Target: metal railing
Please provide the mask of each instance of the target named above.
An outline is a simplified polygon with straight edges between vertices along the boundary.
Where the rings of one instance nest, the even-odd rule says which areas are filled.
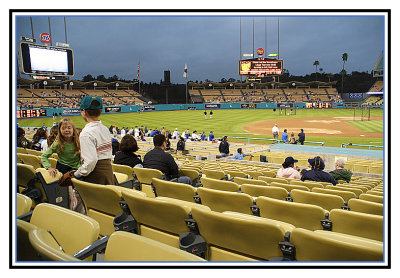
[[[343,146],[349,146],[364,147],[368,147],[370,151],[373,148],[383,148],[383,146],[375,145],[364,145],[360,144],[346,143],[342,143],[341,146],[341,148],[346,148]]]
[[[284,144],[282,140],[278,139],[259,138],[255,138],[241,137],[230,137],[230,136],[227,138],[238,139],[247,139],[249,145],[251,142],[251,140],[258,140],[269,141],[273,141],[279,144],[280,143]],[[304,143],[313,144],[317,144],[321,146],[324,146],[325,142],[320,142],[308,141],[304,141]]]

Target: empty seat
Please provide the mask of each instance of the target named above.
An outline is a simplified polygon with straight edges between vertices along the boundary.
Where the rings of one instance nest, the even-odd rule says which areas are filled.
[[[249,179],[239,177],[235,177],[234,180],[234,182],[240,185],[245,184],[251,184],[255,185],[268,186],[268,183],[264,181],[261,180]]]
[[[31,210],[32,206],[32,200],[28,197],[24,195],[17,193],[17,216],[19,216],[27,213]]]
[[[119,203],[121,200],[121,191],[126,190],[131,190],[120,187],[111,185],[103,185],[86,182],[73,178],[72,182],[75,188],[79,193],[85,206],[87,215],[96,220],[100,225],[100,233],[102,236],[109,235],[115,231],[113,223],[115,215],[123,212]]]
[[[383,192],[378,190],[369,190],[365,193],[367,194],[381,196],[383,197]]]
[[[164,176],[162,172],[156,169],[144,168],[134,167],[133,169],[135,174],[141,185],[141,191],[145,192],[147,197],[155,197],[151,186],[152,178],[157,178],[161,179]]]
[[[30,154],[18,154],[18,157],[22,160],[23,164],[27,164],[32,166],[36,169],[42,167],[41,162],[41,158],[38,156]]]
[[[369,167],[369,173],[378,174],[383,174],[383,166],[379,166],[371,165]]]
[[[373,214],[378,215],[383,215],[383,204],[381,204],[374,202],[373,202],[353,198],[348,201],[348,207],[349,207],[351,211]]]
[[[37,253],[34,249],[30,243],[29,238],[29,232],[32,230],[37,228],[36,226],[28,222],[19,219],[18,218],[16,222],[17,226],[16,251],[17,262],[18,261],[37,261],[41,258],[39,258]]]
[[[273,257],[281,257],[282,253],[279,247],[279,242],[284,241],[285,228],[275,221],[271,221],[257,217],[251,216],[246,218],[228,214],[211,211],[207,211],[193,208],[192,213],[193,218],[197,223],[200,234],[208,244],[207,256],[205,257],[210,261],[243,261],[268,260]]]
[[[381,216],[352,211],[350,211],[339,209],[332,209],[330,213],[329,217],[332,222],[332,232],[335,232],[352,235],[379,241],[383,241],[383,216]]]
[[[153,178],[152,183],[155,189],[155,192],[156,196],[161,196],[173,198],[190,202],[194,202],[194,198],[193,198],[196,194],[196,190],[197,189],[192,186],[186,184],[167,181],[155,178]]]
[[[181,176],[187,176],[189,177],[191,181],[194,186],[198,183],[200,182],[200,176],[201,178],[200,171],[196,169],[192,169],[184,167],[181,168],[179,168],[179,172]]]
[[[314,188],[324,188],[324,187],[321,183],[306,181],[296,180],[292,180],[290,183],[290,185],[300,185],[308,187],[311,191]]]
[[[342,197],[335,195],[327,194],[312,192],[308,192],[300,190],[295,189],[290,192],[291,196],[292,197],[294,202],[296,202],[316,205],[321,207],[329,211],[329,210],[337,208],[341,209],[340,208],[346,204],[344,204],[344,200]]]
[[[327,211],[320,207],[315,205],[296,203],[284,201],[266,197],[257,197],[257,207],[259,208],[261,217],[277,220],[284,222],[289,223],[297,227],[312,230],[322,229],[321,220],[325,219]]]
[[[290,192],[295,189],[300,190],[307,191],[311,190],[308,187],[300,185],[294,185],[288,184],[277,182],[273,182],[270,184],[271,186],[280,187],[285,189],[289,192]]]
[[[370,194],[360,194],[359,197],[359,199],[369,201],[383,204],[383,196],[372,195]]]
[[[257,180],[259,176],[263,175],[263,173],[259,171],[249,170],[243,170],[243,172],[252,178],[256,180]]]
[[[325,189],[334,190],[346,191],[355,193],[356,195],[357,196],[358,196],[364,192],[361,189],[349,187],[341,186],[337,186],[329,185],[325,187]]]
[[[150,198],[136,194],[132,191],[125,190],[122,193],[123,198],[126,202],[132,215],[137,223],[138,234],[177,248],[179,247],[179,234],[185,232],[189,232],[189,229],[186,224],[185,219],[189,218],[189,213],[194,206],[204,209],[210,209],[198,204],[164,197]]]
[[[286,197],[288,197],[288,191],[285,189],[281,187],[269,186],[264,186],[249,184],[242,184],[241,187],[241,191],[254,197],[256,197],[263,196],[281,200],[285,200]]]
[[[201,179],[201,183],[204,188],[214,189],[219,190],[235,192],[239,191],[239,185],[235,182],[220,180],[207,177],[202,177]]]
[[[313,192],[319,193],[336,195],[341,197],[345,200],[343,201],[347,201],[352,198],[356,198],[356,194],[352,192],[348,191],[335,190],[329,189],[317,188],[313,188],[312,191]]]
[[[129,166],[125,165],[116,164],[112,163],[112,168],[114,173],[115,172],[122,173],[128,175],[128,179],[134,179],[133,176],[133,168]]]
[[[205,177],[216,179],[226,179],[228,178],[228,174],[227,176],[224,171],[218,170],[212,170],[203,168],[202,171],[203,174],[207,176]]]
[[[284,183],[289,184],[289,182],[284,178],[276,177],[276,178],[261,176],[259,176],[259,180],[265,181],[269,184],[273,182]]]
[[[37,181],[36,176],[36,172],[34,167],[30,165],[26,164],[17,163],[17,186],[18,192],[21,192],[29,187],[36,188],[40,190],[40,194],[36,196],[38,197],[33,199],[34,203],[34,205],[38,203],[46,200],[45,193],[43,187],[42,187],[40,182]]]
[[[236,170],[232,170],[228,169],[227,170],[223,171],[231,177],[238,177],[247,178],[248,176],[247,174],[241,171]]]
[[[251,207],[254,202],[253,198],[249,195],[244,193],[240,193],[224,191],[205,188],[198,188],[197,192],[203,205],[208,206],[211,210],[219,212],[229,211],[233,211],[248,214],[252,214]]]
[[[299,261],[383,261],[383,246],[382,242],[370,240],[354,236],[351,236],[338,233],[333,233],[329,231],[311,231],[300,228],[296,228],[291,232],[290,239],[291,243],[296,247],[296,260]]]

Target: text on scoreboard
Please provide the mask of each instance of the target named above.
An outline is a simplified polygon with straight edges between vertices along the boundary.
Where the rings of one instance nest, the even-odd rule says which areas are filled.
[[[258,58],[260,59],[255,59],[243,60],[239,61],[239,75],[249,75],[262,76],[269,75],[282,74],[283,65],[283,61],[281,60]]]

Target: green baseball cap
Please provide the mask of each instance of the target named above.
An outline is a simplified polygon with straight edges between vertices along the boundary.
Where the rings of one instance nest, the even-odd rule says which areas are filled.
[[[85,96],[82,100],[80,105],[80,109],[83,110],[100,109],[104,108],[103,107],[103,102],[101,98],[97,96],[91,95],[87,96]],[[97,101],[101,104],[97,106],[93,106],[92,103],[95,99]]]

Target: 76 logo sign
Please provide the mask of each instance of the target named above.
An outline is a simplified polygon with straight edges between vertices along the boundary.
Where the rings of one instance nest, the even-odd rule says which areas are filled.
[[[47,33],[41,33],[40,36],[40,40],[44,43],[49,43],[51,40],[51,38],[49,34]]]

